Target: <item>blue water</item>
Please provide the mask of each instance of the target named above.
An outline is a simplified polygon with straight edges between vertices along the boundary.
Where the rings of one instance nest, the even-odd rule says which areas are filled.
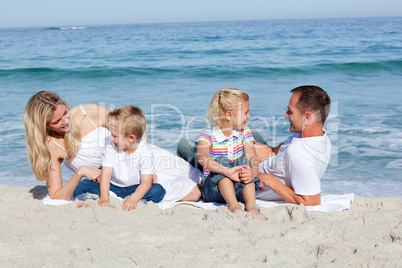
[[[214,91],[226,86],[241,88],[251,96],[251,124],[258,129],[271,145],[280,144],[289,134],[287,121],[284,116],[292,88],[305,84],[315,84],[325,89],[332,98],[333,106],[326,127],[333,145],[332,160],[322,181],[324,194],[354,193],[369,197],[401,197],[402,187],[402,49],[402,17],[390,18],[295,20],[152,24],[90,26],[0,29],[0,183],[25,186],[44,185],[34,179],[26,159],[25,134],[23,123],[23,114],[26,103],[33,94],[41,90],[54,91],[73,106],[85,103],[97,103],[112,108],[128,104],[140,106],[146,114],[149,122],[148,135],[152,143],[175,153],[177,141],[183,136],[196,138],[205,124],[203,116]],[[63,169],[64,182],[73,174]]]

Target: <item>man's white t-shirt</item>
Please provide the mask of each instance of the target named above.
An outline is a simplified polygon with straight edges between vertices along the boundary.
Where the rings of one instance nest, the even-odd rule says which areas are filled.
[[[315,195],[321,193],[321,185],[320,181],[330,161],[331,151],[331,144],[325,132],[324,135],[320,136],[305,138],[301,138],[299,134],[294,134],[287,139],[278,152],[278,154],[261,163],[260,162],[259,172],[270,174],[286,185],[294,190],[297,195]],[[267,186],[256,194],[256,198],[264,200],[283,200]]]
[[[150,174],[155,174],[156,169],[152,152],[150,145],[145,141],[141,139],[138,147],[134,153],[128,155],[121,149],[116,149],[113,142],[109,142],[106,147],[105,154],[103,160],[102,166],[108,167],[112,167],[113,169],[111,181],[114,185],[121,187],[126,187],[135,185],[139,185],[141,181],[141,175]]]

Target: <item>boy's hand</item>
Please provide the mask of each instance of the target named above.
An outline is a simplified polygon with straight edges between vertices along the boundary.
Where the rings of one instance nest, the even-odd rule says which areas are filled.
[[[131,211],[131,210],[136,208],[137,206],[137,202],[133,201],[129,198],[127,198],[124,202],[122,208],[125,211]]]
[[[242,181],[241,180],[239,176],[241,174],[239,173],[242,167],[240,166],[234,166],[236,167],[229,168],[226,173],[227,177],[233,181],[238,182]]]
[[[246,184],[250,182],[256,177],[255,170],[251,168],[251,167],[247,165],[242,165],[244,166],[241,166],[240,174],[240,178],[242,182]]]
[[[152,176],[152,183],[157,183],[157,176],[158,175],[154,174]]]
[[[99,201],[99,206],[104,207],[116,208],[116,206],[112,204],[108,201],[101,201],[100,203]]]

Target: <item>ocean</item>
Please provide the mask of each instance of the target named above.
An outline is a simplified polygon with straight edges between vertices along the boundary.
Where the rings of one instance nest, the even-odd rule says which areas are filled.
[[[290,135],[288,121],[284,118],[292,88],[302,85],[318,85],[328,92],[333,102],[330,116],[325,127],[333,144],[333,149],[331,162],[322,180],[322,194],[354,193],[366,197],[402,197],[402,17],[385,18],[359,18],[245,21],[84,26],[80,25],[56,27],[0,29],[0,183],[8,185],[32,186],[44,184],[33,177],[27,160],[23,116],[26,103],[31,96],[40,90],[55,91],[72,106],[88,103],[96,103],[112,109],[127,104],[140,106],[147,115],[149,140],[154,144],[175,153],[177,142],[183,137],[195,139],[205,126],[205,112],[214,92],[223,87],[243,88],[250,96],[251,114],[250,124],[260,132],[270,145],[277,145]],[[67,181],[73,173],[63,168],[63,182]]]

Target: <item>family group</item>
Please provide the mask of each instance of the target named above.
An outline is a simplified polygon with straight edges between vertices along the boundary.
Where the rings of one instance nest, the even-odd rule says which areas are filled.
[[[111,111],[104,107],[94,104],[88,104],[70,108],[68,104],[55,93],[44,91],[39,92],[30,98],[27,104],[24,117],[29,164],[37,180],[46,181],[49,199],[78,200],[99,199],[99,206],[112,206],[109,201],[110,192],[124,200],[122,208],[126,210],[136,209],[138,202],[189,201],[197,201],[201,199],[206,202],[227,203],[229,211],[236,212],[242,210],[240,202],[245,203],[245,210],[249,212],[254,219],[266,219],[260,213],[256,204],[256,199],[269,200],[284,200],[290,203],[309,205],[319,205],[321,198],[321,179],[330,161],[331,144],[323,127],[330,110],[330,98],[324,90],[316,86],[301,86],[292,90],[287,110],[284,115],[289,121],[290,125],[289,129],[293,134],[284,142],[275,147],[269,147],[256,131],[248,126],[247,122],[250,117],[250,101],[247,92],[233,88],[223,88],[217,91],[210,102],[207,114],[211,126],[203,130],[197,142],[184,139],[179,142],[176,156],[167,151],[148,143],[145,132],[147,123],[144,113],[140,108],[130,105]],[[61,172],[61,163],[75,173],[67,182],[63,183]],[[86,202],[78,202],[80,207]]]

